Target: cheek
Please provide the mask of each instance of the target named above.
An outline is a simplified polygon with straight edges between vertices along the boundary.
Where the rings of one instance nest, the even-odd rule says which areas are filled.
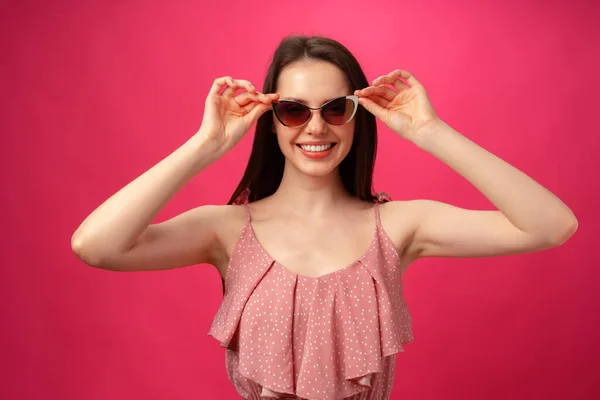
[[[354,137],[354,124],[350,125],[352,126],[342,126],[338,132],[338,137],[344,142],[344,146],[350,148],[352,145]]]
[[[296,134],[285,127],[277,126],[274,133],[277,137],[277,140],[280,148],[284,154],[289,150],[286,150],[290,147],[291,143],[295,138]]]

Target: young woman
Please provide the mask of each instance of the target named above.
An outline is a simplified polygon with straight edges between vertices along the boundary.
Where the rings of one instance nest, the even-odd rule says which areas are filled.
[[[242,398],[389,399],[393,384],[395,355],[412,339],[411,319],[402,294],[401,275],[414,260],[425,257],[486,257],[538,251],[561,245],[577,230],[577,221],[571,210],[549,191],[517,169],[462,136],[437,116],[423,87],[411,73],[398,69],[369,83],[357,61],[344,46],[328,38],[295,36],[284,39],[275,53],[261,93],[249,81],[224,77],[216,79],[207,97],[201,127],[186,143],[104,202],[81,225],[72,237],[72,248],[79,258],[91,266],[116,271],[134,271],[168,269],[207,263],[215,266],[223,279],[224,297],[209,333],[226,348],[228,375]],[[387,195],[372,192],[372,175],[377,144],[376,117],[403,139],[438,158],[477,187],[499,210],[469,210],[430,200],[392,201]],[[249,166],[228,205],[197,207],[160,224],[151,223],[168,201],[192,178],[234,146],[257,123]]]

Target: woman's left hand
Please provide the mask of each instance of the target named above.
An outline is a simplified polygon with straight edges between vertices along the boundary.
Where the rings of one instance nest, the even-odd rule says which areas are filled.
[[[367,110],[377,117],[391,129],[402,137],[413,142],[428,131],[435,129],[438,124],[439,120],[429,100],[425,89],[412,74],[403,70],[396,70],[386,75],[379,77],[372,82],[372,86],[353,92],[359,96],[359,104],[363,105]]]

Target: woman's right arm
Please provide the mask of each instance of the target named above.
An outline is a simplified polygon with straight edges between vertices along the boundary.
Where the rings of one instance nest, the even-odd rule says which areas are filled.
[[[222,216],[225,208],[216,206],[202,206],[188,211],[162,223],[150,225],[152,221],[175,194],[197,174],[218,158],[217,150],[208,142],[201,140],[201,135],[196,135],[164,159],[113,195],[89,215],[72,235],[72,248],[75,254],[88,265],[104,269],[120,271],[130,271],[168,269],[201,263],[213,263],[213,253],[218,250],[215,222]]]
[[[247,81],[225,77],[215,80],[208,97],[201,127],[195,135],[172,153],[109,198],[88,216],[73,234],[71,242],[72,250],[82,261],[91,266],[114,271],[134,271],[168,269],[204,263],[214,264],[219,262],[224,249],[219,234],[230,211],[231,206],[201,206],[183,213],[162,223],[151,224],[154,219],[175,194],[179,191],[195,176],[235,145],[278,96],[261,94]],[[235,96],[238,89],[247,89],[245,93]]]

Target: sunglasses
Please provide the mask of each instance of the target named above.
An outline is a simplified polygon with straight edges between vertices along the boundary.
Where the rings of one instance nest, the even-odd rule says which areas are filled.
[[[343,125],[351,121],[357,111],[358,105],[358,96],[350,95],[330,100],[318,108],[313,108],[299,102],[288,100],[281,100],[272,104],[274,113],[277,118],[284,126],[291,127],[298,127],[308,123],[312,116],[312,110],[319,110],[323,119],[328,123],[332,125]]]

